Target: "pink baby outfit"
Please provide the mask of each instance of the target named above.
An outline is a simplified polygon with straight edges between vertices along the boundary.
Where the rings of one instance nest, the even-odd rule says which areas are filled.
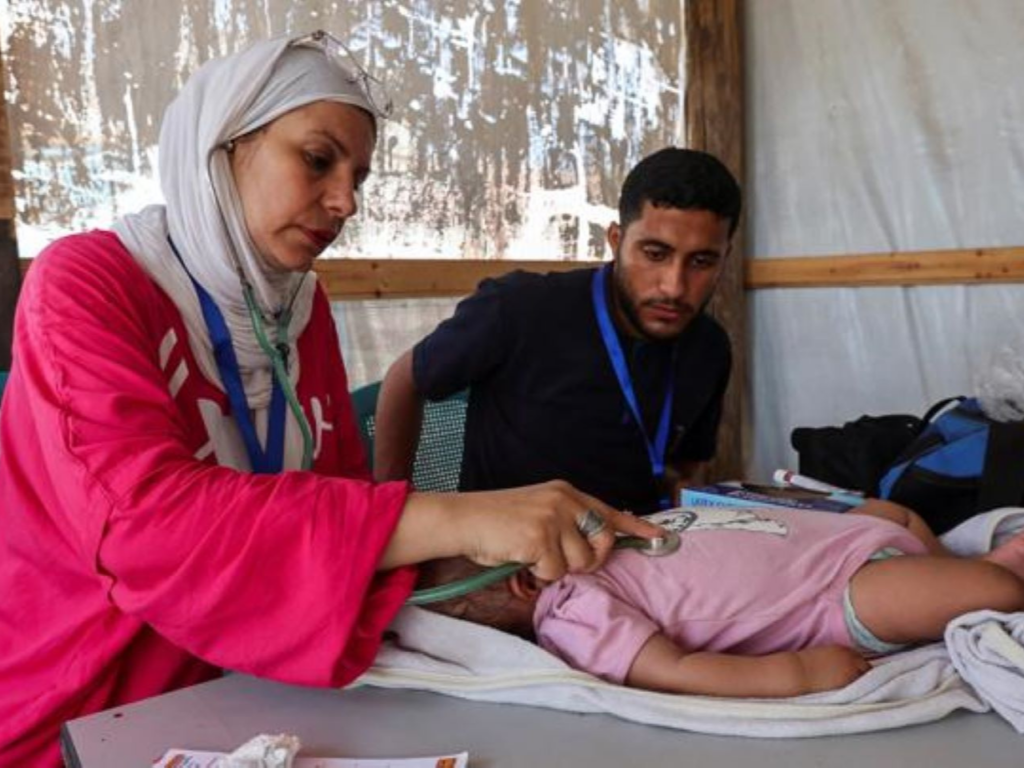
[[[615,552],[604,567],[594,574],[570,575],[544,589],[535,610],[534,621],[539,643],[574,667],[621,684],[642,647],[655,632],[662,632],[684,649],[757,655],[821,644],[852,644],[844,620],[842,597],[851,576],[877,551],[891,546],[907,554],[924,553],[923,543],[899,525],[868,516],[767,509],[729,510],[707,508],[681,535],[681,549],[665,557],[649,557],[633,551]]]
[[[110,232],[95,232],[59,240],[34,261],[19,300],[15,332],[15,363],[0,410],[0,746],[0,767],[59,766],[58,729],[62,721],[216,677],[222,667],[293,683],[339,687],[359,675],[373,660],[385,627],[406,598],[415,579],[412,568],[378,576],[376,566],[402,510],[408,489],[405,483],[371,484],[353,416],[335,329],[326,295],[318,290],[311,319],[296,345],[302,366],[296,392],[315,434],[314,471],[259,476],[216,465],[217,434],[234,427],[225,394],[200,374],[178,309]]]

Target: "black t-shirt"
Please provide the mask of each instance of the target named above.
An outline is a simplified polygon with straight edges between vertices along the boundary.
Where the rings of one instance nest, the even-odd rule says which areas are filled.
[[[623,395],[600,334],[591,296],[592,268],[544,275],[520,272],[481,282],[476,293],[459,303],[454,315],[413,348],[413,372],[418,392],[427,399],[438,400],[470,387],[460,488],[464,490],[493,490],[562,479],[615,507],[639,513],[655,512],[665,488],[654,476],[644,438]],[[695,317],[682,335],[670,342],[641,342],[619,333],[648,435],[653,439],[668,384],[673,345],[677,347],[674,400],[669,432],[666,464],[707,460],[713,457],[723,395],[731,368],[731,351],[726,333],[714,320],[702,314]]]

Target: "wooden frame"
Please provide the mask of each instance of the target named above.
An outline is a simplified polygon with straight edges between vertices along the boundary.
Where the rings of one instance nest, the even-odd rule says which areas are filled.
[[[740,0],[685,0],[687,62],[685,87],[687,146],[709,152],[723,161],[744,186],[743,44]],[[724,327],[732,342],[733,363],[731,379],[724,401],[716,454],[708,473],[709,480],[742,478],[745,469],[746,437],[750,430],[746,401],[747,385],[747,349],[744,280],[745,249],[742,229],[734,236],[732,253],[727,260],[709,311]]]
[[[995,282],[1024,282],[1024,247],[745,260],[742,227],[710,310],[726,328],[734,344],[734,371],[725,406],[719,454],[712,473],[715,477],[734,477],[742,475],[746,413],[743,388],[747,378],[745,290],[784,287],[890,286]],[[686,136],[679,138],[688,146],[706,150],[720,157],[742,181],[744,168],[743,148],[742,15],[740,0],[685,0],[686,68]],[[330,296],[338,300],[468,295],[482,279],[517,269],[555,271],[574,269],[588,264],[563,261],[369,260],[324,260],[316,267]],[[0,110],[0,371],[9,367],[13,312],[23,272],[31,262],[23,259],[19,271],[14,227],[15,213],[9,133],[5,110]],[[4,73],[0,55],[0,84]]]
[[[750,260],[746,265],[745,285],[752,289],[786,287],[906,286],[940,284],[1024,282],[1024,247],[1008,248],[969,249],[815,257]]]
[[[903,286],[949,284],[1024,283],[1024,247],[883,253],[840,256],[794,257],[751,259],[745,260],[743,286],[746,291],[777,288]],[[318,263],[315,269],[332,300],[388,299],[465,296],[472,292],[480,280],[518,270],[543,272],[569,270],[593,265],[586,262],[554,261],[389,259],[385,260],[349,259],[328,259]],[[22,275],[30,267],[31,259],[21,259]]]
[[[743,291],[771,288],[893,286],[1024,282],[1024,247],[1008,248],[966,249],[831,256],[794,257],[734,260]],[[518,270],[542,272],[591,267],[594,263],[565,261],[423,260],[400,259],[390,260],[330,259],[317,264],[316,269],[331,298],[337,300],[465,296],[472,292],[480,280]]]
[[[686,69],[685,100],[687,135],[678,139],[688,146],[709,151],[722,159],[743,182],[743,135],[740,0],[685,0]],[[338,297],[413,295],[425,296],[469,293],[483,277],[503,273],[518,265],[508,262],[474,262],[460,261],[440,262],[326,261],[318,268],[331,295]],[[733,379],[726,397],[718,457],[712,474],[717,477],[739,477],[743,468],[744,383],[746,379],[743,242],[738,237],[710,310],[722,322],[732,339],[734,351]],[[12,309],[18,288],[19,269],[13,268],[6,283],[0,283],[4,304]],[[11,187],[9,146],[0,153],[8,166],[0,193],[7,200],[13,224],[13,191]],[[571,262],[529,262],[529,269],[571,269],[582,265]],[[0,317],[0,355],[9,354],[9,339],[2,336],[10,330],[10,321]],[[16,264],[16,257],[9,257],[10,264]]]
[[[517,269],[532,271],[565,271],[586,266],[586,263],[567,261],[446,260],[423,260],[401,259],[376,260],[360,259],[326,259],[318,262],[315,268],[321,282],[332,299],[411,298],[466,296],[473,292],[481,280],[502,275]]]
[[[15,233],[15,200],[12,173],[11,146],[6,107],[6,96],[1,96],[0,101],[0,371],[9,370],[11,363],[11,351],[14,311],[21,281]],[[6,83],[2,52],[0,52],[0,88],[6,94]]]

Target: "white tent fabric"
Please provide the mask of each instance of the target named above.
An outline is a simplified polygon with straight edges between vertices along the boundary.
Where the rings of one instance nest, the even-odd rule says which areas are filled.
[[[332,302],[332,312],[338,331],[351,390],[381,379],[393,361],[452,314],[458,298],[426,298],[402,300],[372,300]]]
[[[859,0],[746,0],[748,252],[758,258],[1024,245],[1024,37],[1024,5],[1017,0]],[[902,288],[766,289],[749,293],[754,446],[748,474],[756,478],[797,462],[788,442],[791,428],[841,423],[865,413],[921,412],[933,401],[949,395],[974,393],[975,377],[1005,344],[1024,352],[1024,285],[976,285]]]
[[[747,175],[747,251],[756,258],[1024,245],[1024,26],[1024,4],[1018,0],[749,0],[745,3]],[[791,289],[765,289],[749,292],[749,343],[753,437],[747,476],[765,480],[774,468],[797,465],[788,437],[793,427],[838,424],[866,413],[922,413],[931,402],[950,395],[974,393],[976,377],[1005,345],[1024,350],[1024,286],[1011,283],[965,286]],[[455,299],[339,303],[335,309],[353,387],[380,378],[390,362],[452,311]]]

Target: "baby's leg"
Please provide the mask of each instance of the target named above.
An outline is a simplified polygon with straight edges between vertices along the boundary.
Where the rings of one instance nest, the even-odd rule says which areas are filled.
[[[922,542],[930,554],[938,556],[947,556],[951,554],[931,530],[927,524],[917,513],[902,505],[886,500],[872,498],[866,500],[861,506],[851,510],[846,514],[859,514],[871,516],[891,521],[905,528]]]
[[[1024,532],[1021,532],[1005,543],[984,556],[983,559],[1001,566],[1011,571],[1019,578],[1024,580]]]
[[[958,616],[975,610],[990,609],[1005,612],[1024,611],[1024,581],[1005,567],[986,560],[925,555],[921,556],[902,556],[866,563],[850,581],[850,598],[856,615],[872,634],[887,643],[908,643],[941,639],[947,622]]]

